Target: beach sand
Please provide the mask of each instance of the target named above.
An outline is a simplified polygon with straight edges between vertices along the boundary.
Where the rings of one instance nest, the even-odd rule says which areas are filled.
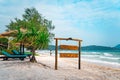
[[[58,58],[58,70],[54,70],[54,64],[55,60],[54,55],[50,56],[47,54],[41,54],[41,55],[36,57],[36,58],[38,62],[37,63],[33,63],[29,62],[29,59],[25,59],[25,61],[24,61],[9,59],[9,61],[2,61],[2,59],[0,59],[0,80],[120,80],[120,69],[118,68],[113,68],[106,66],[102,66],[95,64],[87,62],[82,61],[81,64],[81,68],[82,69],[78,70],[78,59],[68,58]]]

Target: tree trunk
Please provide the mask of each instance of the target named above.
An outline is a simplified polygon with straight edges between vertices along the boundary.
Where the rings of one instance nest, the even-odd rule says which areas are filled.
[[[35,57],[35,49],[33,47],[32,52],[32,59],[31,57],[30,62],[37,63],[37,61]]]

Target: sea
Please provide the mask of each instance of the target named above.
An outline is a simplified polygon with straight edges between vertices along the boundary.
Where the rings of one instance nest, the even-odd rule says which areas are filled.
[[[120,68],[120,51],[104,51],[100,50],[99,52],[99,50],[95,51],[89,51],[85,50],[87,51],[83,50],[85,51],[81,51],[81,60],[84,61],[85,61],[97,64],[105,66],[110,66],[116,68]],[[78,53],[78,51],[76,51],[70,50],[72,51],[68,50],[58,50],[59,55],[61,53]],[[50,53],[50,50],[39,50],[38,52],[41,54],[42,53]],[[55,51],[53,50],[51,51],[52,55],[55,55]]]

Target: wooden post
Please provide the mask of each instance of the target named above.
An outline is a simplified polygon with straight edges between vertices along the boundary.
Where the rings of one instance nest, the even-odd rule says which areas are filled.
[[[58,61],[57,59],[58,55],[57,57],[58,51],[58,39],[56,39],[56,43],[55,52],[55,70],[57,70],[57,63]]]
[[[23,50],[22,49],[23,54],[22,52],[23,55],[25,51],[24,50],[24,44],[23,42],[22,48]]]
[[[20,54],[22,54],[22,42],[20,42]]]
[[[79,53],[78,64],[78,69],[81,69],[81,44],[79,40],[79,47],[78,51],[79,49]]]

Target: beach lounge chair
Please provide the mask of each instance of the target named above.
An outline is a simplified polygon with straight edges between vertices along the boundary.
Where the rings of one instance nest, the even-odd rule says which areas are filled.
[[[20,52],[19,52],[16,50],[12,50],[13,54],[16,55],[21,55]],[[30,58],[31,55],[33,55],[29,52],[25,52],[24,55],[28,56]]]
[[[2,50],[2,54],[6,56],[1,57],[4,59],[2,60],[8,60],[8,58],[19,58],[20,60],[24,60],[25,57],[26,59],[26,55],[14,55],[7,53],[9,52],[3,51]]]

